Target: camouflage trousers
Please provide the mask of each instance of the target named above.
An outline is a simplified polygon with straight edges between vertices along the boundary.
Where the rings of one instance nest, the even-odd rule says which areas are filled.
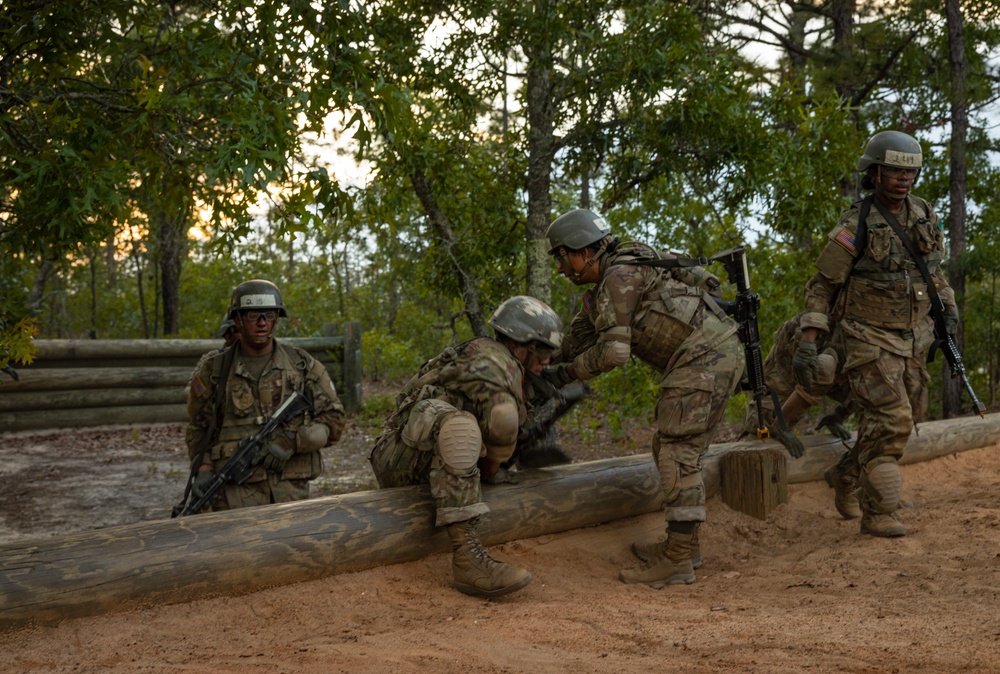
[[[701,472],[701,457],[712,441],[723,418],[730,395],[734,392],[743,371],[744,357],[739,340],[735,334],[710,351],[665,373],[660,383],[661,391],[656,410],[656,432],[653,439],[652,453],[660,476],[665,506],[665,517],[668,522],[704,522],[706,517],[706,494]]]
[[[852,475],[862,471],[864,466],[873,460],[882,457],[900,458],[915,424],[922,419],[927,405],[927,384],[929,376],[921,356],[901,356],[880,347],[848,337],[845,341],[847,356],[845,367],[853,395],[860,406],[860,417],[856,444],[845,464],[851,464]]]
[[[457,469],[447,464],[439,452],[436,434],[442,418],[456,412],[455,408],[437,400],[435,405],[425,407],[418,413],[419,419],[411,419],[407,422],[421,429],[416,433],[404,433],[403,429],[388,431],[378,438],[369,458],[380,488],[386,488],[428,484],[436,507],[435,524],[439,526],[465,521],[489,512],[488,504],[483,503],[479,468],[475,465],[468,469]],[[405,434],[410,442],[402,439]]]
[[[224,486],[221,497],[215,501],[211,508],[212,512],[248,507],[304,500],[309,499],[309,479],[290,479],[282,480],[278,474],[268,472],[266,479],[237,485],[228,484]]]

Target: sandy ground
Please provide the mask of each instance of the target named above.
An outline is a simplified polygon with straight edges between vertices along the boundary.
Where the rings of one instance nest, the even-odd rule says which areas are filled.
[[[520,592],[492,601],[468,597],[451,589],[449,555],[258,592],[67,621],[54,626],[28,627],[0,634],[0,672],[52,672],[630,672],[654,669],[672,672],[1000,672],[1000,504],[1000,445],[904,467],[906,494],[914,506],[902,513],[910,534],[903,539],[883,540],[858,535],[858,523],[842,521],[832,507],[832,492],[822,482],[790,486],[790,501],[762,522],[737,513],[713,498],[702,534],[705,563],[695,584],[655,590],[619,583],[618,569],[632,565],[629,542],[655,538],[662,532],[661,516],[653,514],[569,533],[513,542],[493,549],[494,556],[530,569],[536,581]],[[148,430],[158,438],[147,443],[137,434],[133,469],[145,467],[146,492],[162,489],[171,503],[179,476],[166,477],[179,449],[164,448],[176,427]],[[6,539],[83,528],[80,518],[31,525],[27,517],[11,517],[9,499],[2,502]],[[24,473],[11,468],[13,448],[44,445],[37,436],[0,437],[0,449],[8,463],[0,477],[4,493],[25,484]],[[51,487],[41,493],[25,492],[20,498],[37,507],[59,490]],[[79,485],[77,502],[92,502],[87,485]],[[142,454],[155,446],[163,455],[159,461]],[[127,461],[116,451],[107,465]],[[60,447],[56,435],[50,437],[49,452]],[[151,510],[159,518],[163,503]]]

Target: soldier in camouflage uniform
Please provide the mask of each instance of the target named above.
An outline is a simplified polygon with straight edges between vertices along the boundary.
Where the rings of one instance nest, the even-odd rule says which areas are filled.
[[[454,586],[469,595],[493,597],[519,590],[531,582],[530,572],[494,560],[483,547],[478,537],[478,518],[490,510],[481,495],[481,481],[492,484],[517,481],[513,473],[501,465],[514,453],[520,426],[527,420],[522,379],[526,370],[539,374],[562,342],[562,322],[552,309],[534,297],[514,296],[501,304],[489,321],[497,338],[479,337],[447,349],[424,364],[397,396],[395,413],[388,418],[369,458],[381,488],[429,483],[436,506],[435,525],[446,527],[452,545]]]
[[[848,483],[857,475],[862,534],[884,537],[904,536],[907,531],[896,515],[901,500],[902,476],[897,462],[926,400],[927,372],[923,358],[934,336],[927,285],[919,269],[880,211],[880,206],[897,219],[906,235],[916,244],[931,273],[932,280],[945,305],[950,333],[959,322],[953,293],[941,268],[944,251],[942,224],[929,204],[911,193],[923,162],[920,144],[911,136],[893,130],[876,133],[868,142],[858,165],[863,188],[875,194],[849,208],[830,234],[828,243],[816,262],[817,271],[805,288],[806,313],[801,318],[801,339],[792,361],[796,379],[807,390],[815,383],[819,368],[816,339],[827,332],[843,356],[842,367],[860,411],[856,457],[837,464],[833,471],[840,482]],[[867,211],[866,226],[859,231],[862,210]]]
[[[850,434],[842,425],[852,413],[850,390],[846,375],[838,368],[843,359],[836,349],[839,339],[833,339],[826,333],[820,333],[817,340],[818,358],[817,376],[808,389],[797,383],[792,365],[792,360],[801,340],[801,313],[786,321],[774,334],[772,346],[764,361],[765,382],[778,399],[788,431],[781,432],[771,396],[766,396],[762,402],[765,417],[764,424],[776,431],[772,435],[783,444],[793,456],[801,456],[805,449],[792,429],[803,418],[810,407],[819,405],[826,396],[839,403],[836,410],[821,419],[815,428],[828,427],[832,434],[844,441],[850,440]],[[852,482],[846,474],[835,473],[835,466],[825,472],[826,481],[835,489],[835,506],[845,519],[860,518],[860,511],[853,491],[856,486],[856,479]],[[750,403],[744,420],[743,437],[753,436],[758,426],[756,405]]]
[[[582,308],[573,321],[559,358],[570,363],[545,373],[560,387],[574,380],[588,380],[627,362],[634,355],[654,368],[661,376],[652,452],[661,479],[667,524],[667,540],[658,543],[633,545],[633,551],[646,565],[621,571],[620,578],[625,583],[642,583],[654,587],[695,582],[694,570],[700,563],[696,529],[706,518],[705,491],[701,473],[701,456],[713,439],[723,417],[729,396],[733,393],[743,372],[744,358],[737,334],[737,324],[721,310],[712,297],[721,288],[717,278],[699,268],[665,270],[642,263],[662,257],[656,250],[639,243],[620,243],[601,216],[580,208],[558,217],[547,230],[548,245],[560,272],[577,285],[595,285],[584,294]]]
[[[296,418],[275,434],[254,474],[242,485],[226,485],[222,495],[211,507],[217,511],[250,506],[301,500],[309,497],[309,482],[322,472],[321,449],[339,439],[345,424],[344,410],[325,367],[304,350],[278,343],[273,336],[279,318],[288,316],[279,291],[270,281],[252,280],[240,284],[233,292],[228,314],[238,331],[239,339],[224,351],[207,354],[199,363],[190,383],[187,406],[190,421],[186,433],[186,442],[194,473],[193,491],[197,498],[235,451],[240,440],[257,432],[293,390],[303,394],[313,406],[313,412]],[[221,409],[216,409],[216,391],[220,384],[226,388]],[[218,430],[209,437],[210,430],[214,425]]]
[[[824,477],[835,493],[835,507],[844,519],[856,519],[862,516],[856,493],[858,483],[858,453],[856,444],[847,444],[851,439],[851,435],[842,424],[859,410],[851,394],[850,384],[840,365],[844,360],[844,354],[838,351],[843,342],[839,334],[839,327],[834,326],[832,337],[828,332],[817,332],[818,367],[816,378],[808,390],[797,382],[792,362],[801,339],[801,319],[804,314],[800,313],[787,321],[774,333],[772,346],[764,362],[764,373],[767,384],[776,394],[789,432],[773,434],[794,454],[802,450],[801,443],[791,430],[806,414],[810,408],[821,404],[824,396],[838,403],[836,409],[822,417],[815,426],[816,431],[825,427],[848,446],[848,451],[841,455],[839,461],[824,472]],[[913,411],[914,423],[922,421],[927,405],[927,388],[921,385],[917,391]],[[744,422],[743,436],[752,436],[757,428],[756,407],[750,404]],[[778,428],[772,400],[767,396],[763,402],[766,423],[772,428]],[[918,335],[915,340],[918,345],[929,344],[928,335],[919,335],[920,330],[933,328],[928,324],[921,324],[915,331]],[[925,354],[921,351],[916,358],[923,360]]]

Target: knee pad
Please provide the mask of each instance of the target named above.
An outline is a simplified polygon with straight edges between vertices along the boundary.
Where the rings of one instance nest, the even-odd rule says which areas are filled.
[[[902,474],[896,459],[892,457],[880,457],[869,462],[862,472],[860,484],[865,496],[865,503],[878,513],[887,514],[894,512],[898,509],[902,491]]]
[[[661,481],[661,487],[664,497],[664,503],[670,503],[676,499],[680,493],[681,487],[680,467],[673,458],[661,455],[658,464],[659,473]]]
[[[434,447],[435,437],[435,431],[446,416],[459,412],[456,408],[446,401],[431,398],[418,401],[412,408],[408,416],[407,421],[401,432],[401,438],[407,446],[422,451],[429,451]]]
[[[507,396],[508,399],[494,404],[491,408],[488,420],[488,437],[484,438],[486,447],[486,456],[492,460],[501,462],[509,459],[516,447],[520,418],[517,404]]]
[[[482,437],[478,424],[473,416],[466,412],[456,412],[446,416],[441,422],[438,433],[438,447],[442,460],[446,467],[459,471],[466,471],[475,466],[479,458],[482,445]]]

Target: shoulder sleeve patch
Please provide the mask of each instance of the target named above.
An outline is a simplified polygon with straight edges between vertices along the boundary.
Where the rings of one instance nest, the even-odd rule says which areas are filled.
[[[190,388],[192,393],[198,398],[202,397],[206,389],[206,388],[199,377],[195,376],[192,380]]]
[[[856,252],[856,245],[855,236],[848,230],[842,227],[831,239],[836,242],[852,254]]]

